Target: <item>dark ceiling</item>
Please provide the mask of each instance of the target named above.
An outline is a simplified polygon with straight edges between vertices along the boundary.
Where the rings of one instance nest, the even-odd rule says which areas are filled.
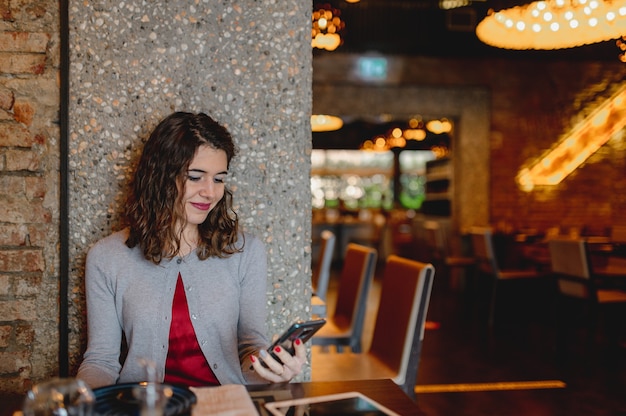
[[[374,52],[387,55],[402,55],[457,58],[499,58],[533,60],[569,60],[618,61],[618,49],[614,40],[581,47],[550,51],[524,51],[499,49],[484,44],[475,36],[475,27],[486,15],[489,8],[498,10],[516,5],[509,0],[474,1],[467,7],[446,11],[439,8],[439,0],[362,0],[358,3],[348,3],[344,0],[332,0],[314,4],[314,11],[320,5],[329,5],[340,11],[340,17],[346,23],[342,33],[343,43],[333,52],[314,49],[314,55],[339,52],[350,53],[363,53]],[[363,140],[383,134],[406,121],[378,122],[358,119],[348,121],[340,131],[320,133],[313,133],[313,147],[319,149],[358,149]],[[429,134],[428,139],[418,143],[411,142],[415,149],[427,149],[432,145],[448,139],[447,135],[437,136]]]
[[[404,129],[409,127],[406,120],[395,120],[384,122],[376,122],[371,120],[359,119],[349,120],[339,131],[321,132],[313,132],[313,149],[350,149],[355,150],[360,148],[364,141],[368,139],[372,140],[379,136],[386,136],[394,128],[398,127]],[[407,141],[406,150],[428,150],[435,146],[442,146],[448,148],[452,145],[449,135],[445,133],[439,134],[435,134],[427,130],[425,140],[417,141],[413,140]]]
[[[344,0],[332,0],[330,1],[314,2],[314,10],[320,5],[329,5],[340,11],[340,17],[346,23],[342,33],[343,43],[336,50],[347,53],[360,53],[375,52],[392,55],[409,55],[443,57],[505,57],[515,59],[533,59],[550,60],[554,59],[591,60],[618,60],[618,50],[614,40],[581,47],[551,51],[518,51],[498,49],[484,44],[475,36],[475,27],[486,15],[489,8],[497,10],[515,5],[511,0],[499,0],[471,1],[470,6],[444,11],[439,6],[439,0],[361,0],[357,3],[348,3]],[[316,54],[332,52],[316,50]]]

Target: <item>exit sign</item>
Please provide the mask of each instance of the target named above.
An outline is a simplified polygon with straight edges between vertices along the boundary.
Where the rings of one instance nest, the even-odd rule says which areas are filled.
[[[358,75],[362,78],[368,80],[386,80],[388,73],[388,63],[386,58],[382,57],[362,57],[358,59]]]

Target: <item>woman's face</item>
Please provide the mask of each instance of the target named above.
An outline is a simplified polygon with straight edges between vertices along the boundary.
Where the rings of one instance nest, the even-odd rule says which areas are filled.
[[[185,190],[182,201],[186,216],[187,226],[195,226],[194,229],[197,230],[197,226],[205,221],[209,213],[224,196],[225,186],[224,182],[227,175],[227,156],[225,151],[215,149],[207,145],[199,147],[189,167],[185,184]]]

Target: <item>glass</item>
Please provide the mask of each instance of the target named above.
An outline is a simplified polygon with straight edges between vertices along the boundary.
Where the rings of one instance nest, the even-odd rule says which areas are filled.
[[[36,385],[27,393],[23,406],[23,416],[88,416],[92,415],[95,397],[93,392],[86,383],[81,380],[70,378],[55,378]]]
[[[163,416],[168,402],[173,394],[173,389],[169,386],[157,382],[156,369],[155,363],[150,360],[144,359],[140,359],[140,364],[144,369],[146,381],[139,386],[133,389],[133,394],[140,404],[140,409],[139,416]]]
[[[169,400],[173,394],[173,390],[170,386],[155,382],[146,382],[133,389],[133,394],[135,398],[139,403],[139,416],[163,416]]]

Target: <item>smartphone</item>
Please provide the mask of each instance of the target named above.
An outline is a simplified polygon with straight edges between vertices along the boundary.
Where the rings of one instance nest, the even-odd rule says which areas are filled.
[[[293,355],[295,351],[292,343],[297,339],[299,339],[304,343],[308,341],[327,321],[324,319],[314,319],[316,320],[304,321],[298,321],[294,323],[278,338],[272,344],[267,350],[274,359],[281,363],[281,360],[275,355],[273,351],[276,346],[279,346]]]

